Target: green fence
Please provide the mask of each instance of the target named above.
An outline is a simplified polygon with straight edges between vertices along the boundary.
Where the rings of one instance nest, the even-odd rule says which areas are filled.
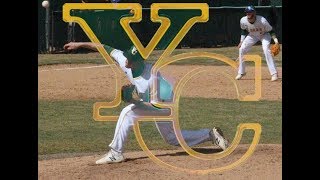
[[[205,3],[209,4],[210,7],[229,6],[234,6],[232,7],[241,6],[246,6],[250,5],[259,6],[268,6],[272,5],[277,6],[282,6],[282,0],[120,0],[120,3],[140,3],[144,8],[148,8],[153,3],[170,3],[174,2],[195,3]],[[55,10],[62,10],[58,8],[61,8],[64,3],[71,2],[77,2],[81,3],[83,1],[81,0],[56,0],[58,1],[53,1]],[[99,2],[103,3],[110,2],[110,0],[84,0],[84,2],[99,3]]]
[[[187,46],[188,47],[206,47],[229,46],[234,46],[239,43],[240,35],[240,31],[239,22],[241,17],[244,16],[244,7],[233,7],[226,6],[222,7],[210,7],[209,14],[209,21],[206,23],[199,23],[195,24],[178,46],[178,48]],[[51,30],[50,43],[54,50],[57,51],[61,50],[64,44],[71,40],[78,41],[89,41],[89,39],[80,27],[76,23],[70,32],[70,26],[62,20],[62,11],[52,11],[52,26]],[[143,19],[141,23],[137,24],[132,24],[132,27],[141,41],[143,45],[146,45],[152,37],[159,26],[158,22],[153,24],[150,20],[150,8],[143,8]],[[270,23],[275,29],[280,43],[282,42],[282,6],[256,6],[257,14],[261,15],[267,18]],[[38,18],[39,22],[38,31],[39,35],[38,52],[45,52],[44,33],[44,21],[43,16]],[[118,19],[108,20],[103,18],[99,18],[94,22],[98,23],[95,25],[102,27],[96,32],[98,37],[103,37],[105,32],[103,29],[106,26],[111,26]],[[117,42],[121,42],[121,36],[114,35],[109,42],[117,47]],[[104,13],[102,12],[94,12],[97,13]]]
[[[259,6],[282,6],[282,0],[213,0],[211,4],[212,7],[227,6],[235,6],[233,7],[242,6],[246,6],[250,5]]]

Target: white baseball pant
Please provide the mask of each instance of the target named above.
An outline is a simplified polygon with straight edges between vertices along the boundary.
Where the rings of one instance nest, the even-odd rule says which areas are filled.
[[[132,128],[134,124],[140,116],[151,116],[149,115],[159,116],[163,115],[163,116],[171,114],[169,109],[147,108],[140,106],[141,105],[130,104],[123,109],[120,114],[116,127],[113,140],[109,145],[109,147],[118,152],[123,152],[125,143]],[[211,136],[209,135],[210,129],[202,129],[198,130],[181,130],[182,135],[188,146],[193,146],[208,141],[212,140]],[[165,122],[156,122],[156,126],[162,137],[165,141],[171,145],[179,146],[179,143],[174,132],[173,126],[173,122]]]
[[[265,34],[259,37],[254,36],[250,35],[246,36],[239,50],[239,65],[238,74],[244,74],[245,72],[245,62],[243,61],[243,57],[251,48],[251,47],[259,41],[263,42],[262,43],[262,47],[265,57],[268,67],[270,74],[272,75],[277,73],[276,66],[275,66],[273,58],[270,51],[270,47],[271,37],[269,33],[265,33]]]

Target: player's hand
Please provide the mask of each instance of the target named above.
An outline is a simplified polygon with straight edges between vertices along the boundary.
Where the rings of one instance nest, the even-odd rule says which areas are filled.
[[[77,42],[70,42],[67,44],[65,44],[63,48],[65,49],[63,50],[70,50],[68,51],[72,50],[75,50],[79,48],[80,48],[80,46],[81,44]]]
[[[240,48],[242,44],[242,43],[241,41],[238,45],[238,48]]]

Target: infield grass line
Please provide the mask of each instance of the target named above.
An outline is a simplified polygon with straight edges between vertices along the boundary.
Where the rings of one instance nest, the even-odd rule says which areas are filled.
[[[56,71],[60,71],[71,70],[86,69],[98,68],[110,66],[114,65],[116,64],[113,64],[109,65],[104,65],[90,66],[82,67],[66,68],[54,69],[44,70],[40,70],[37,72],[41,72]]]

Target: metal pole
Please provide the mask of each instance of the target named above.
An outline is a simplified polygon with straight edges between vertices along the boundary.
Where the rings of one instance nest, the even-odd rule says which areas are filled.
[[[50,43],[49,45],[50,41],[50,4],[46,9],[45,7],[46,11],[45,24],[45,35],[46,47],[46,51],[49,52],[50,50]]]
[[[74,42],[75,40],[74,29],[75,23],[73,22],[69,22],[68,25],[67,29],[68,33],[67,41],[70,42]],[[70,14],[73,15],[73,10],[71,10]]]
[[[54,13],[55,12],[51,11],[51,18],[50,16],[51,20],[51,30],[50,34],[51,34],[50,46],[49,51],[50,49],[50,53],[55,50],[54,47],[54,39],[55,41],[54,36]]]
[[[75,39],[75,24],[76,23],[72,22],[72,40],[74,43]]]

